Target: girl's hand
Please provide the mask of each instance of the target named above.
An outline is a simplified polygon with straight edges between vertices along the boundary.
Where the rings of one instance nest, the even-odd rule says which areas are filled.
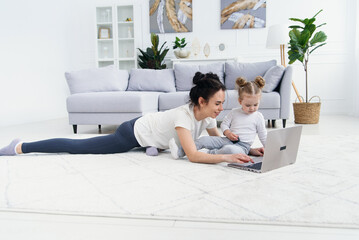
[[[253,148],[253,149],[251,148],[249,153],[252,155],[257,156],[263,156],[264,152],[264,148],[262,147],[260,148]]]
[[[235,134],[230,131],[231,130],[226,130],[224,133],[224,134],[229,140],[234,141],[238,141],[239,137],[238,139],[238,135]]]
[[[239,163],[241,164],[249,162],[255,163],[254,162],[249,156],[245,154],[240,153],[238,154],[234,154],[228,155],[229,157],[227,161],[225,162],[232,163]]]

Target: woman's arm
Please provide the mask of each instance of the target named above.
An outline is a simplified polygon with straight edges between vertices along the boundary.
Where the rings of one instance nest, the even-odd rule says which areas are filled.
[[[249,162],[249,161],[253,162],[253,160],[248,156],[244,154],[215,154],[217,155],[209,154],[197,151],[195,144],[190,131],[184,128],[180,127],[176,127],[176,130],[182,147],[188,158],[191,162],[200,163],[219,163],[223,162],[236,163],[242,163]]]

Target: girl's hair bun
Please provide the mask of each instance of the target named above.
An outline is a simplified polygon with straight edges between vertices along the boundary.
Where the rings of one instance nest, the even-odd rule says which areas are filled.
[[[196,72],[194,77],[193,78],[193,84],[197,85],[199,81],[203,79],[205,76],[204,74],[200,72]]]
[[[264,81],[263,77],[259,76],[257,76],[254,81],[255,84],[261,89],[263,88],[265,84],[265,79]]]
[[[236,85],[240,88],[246,85],[247,83],[246,79],[242,77],[238,77],[236,80]]]

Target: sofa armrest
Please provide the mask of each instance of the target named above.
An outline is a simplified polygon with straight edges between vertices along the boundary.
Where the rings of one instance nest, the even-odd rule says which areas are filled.
[[[291,93],[291,87],[292,81],[293,67],[291,66],[287,66],[284,73],[281,81],[279,90],[280,96],[281,105],[280,116],[281,119],[288,119],[290,114],[290,105],[291,101],[290,97]]]

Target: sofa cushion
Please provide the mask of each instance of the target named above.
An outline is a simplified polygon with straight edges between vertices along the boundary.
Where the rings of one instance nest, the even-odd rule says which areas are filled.
[[[181,91],[179,92],[167,93],[163,93],[159,95],[159,111],[163,111],[174,108],[178,107],[185,104],[189,102],[189,91]]]
[[[262,91],[265,92],[272,92],[277,87],[281,80],[285,69],[285,67],[281,65],[276,65],[267,70],[263,77],[265,81],[265,85]]]
[[[120,91],[116,92],[101,92],[83,93],[70,95],[67,99],[67,108],[68,112],[104,113],[129,112],[139,112],[158,111],[158,97],[161,92],[145,92]]]
[[[266,93],[262,93],[262,95],[260,103],[259,108],[264,109],[280,109],[280,95],[279,93],[274,91],[275,92]],[[226,93],[226,101],[224,105],[225,110],[226,109],[230,109],[237,108],[240,106],[238,100],[238,91],[236,90],[227,90]]]
[[[230,62],[226,62],[225,65],[225,85],[227,89],[231,90],[235,89],[235,82],[238,77],[243,77],[247,79],[245,80],[252,81],[258,76],[262,76],[266,73],[268,69],[276,65],[276,60],[272,60],[270,61],[262,62],[250,63]]]
[[[153,70],[155,69],[131,69],[128,90],[131,91],[146,91],[169,92],[176,92],[174,74],[173,69]]]
[[[128,83],[128,70],[118,70],[115,66],[111,65],[111,66],[100,68],[86,69],[77,71],[67,72],[66,71],[65,75],[71,94],[80,93],[93,92],[116,91],[122,91],[126,90]]]
[[[176,80],[176,87],[177,91],[188,91],[192,88],[193,84],[193,78],[196,72],[202,72],[203,74],[211,72],[217,74],[219,78],[222,83],[224,82],[224,64],[220,62],[216,63],[214,63],[201,65],[197,64],[176,64],[174,65],[174,69]]]

